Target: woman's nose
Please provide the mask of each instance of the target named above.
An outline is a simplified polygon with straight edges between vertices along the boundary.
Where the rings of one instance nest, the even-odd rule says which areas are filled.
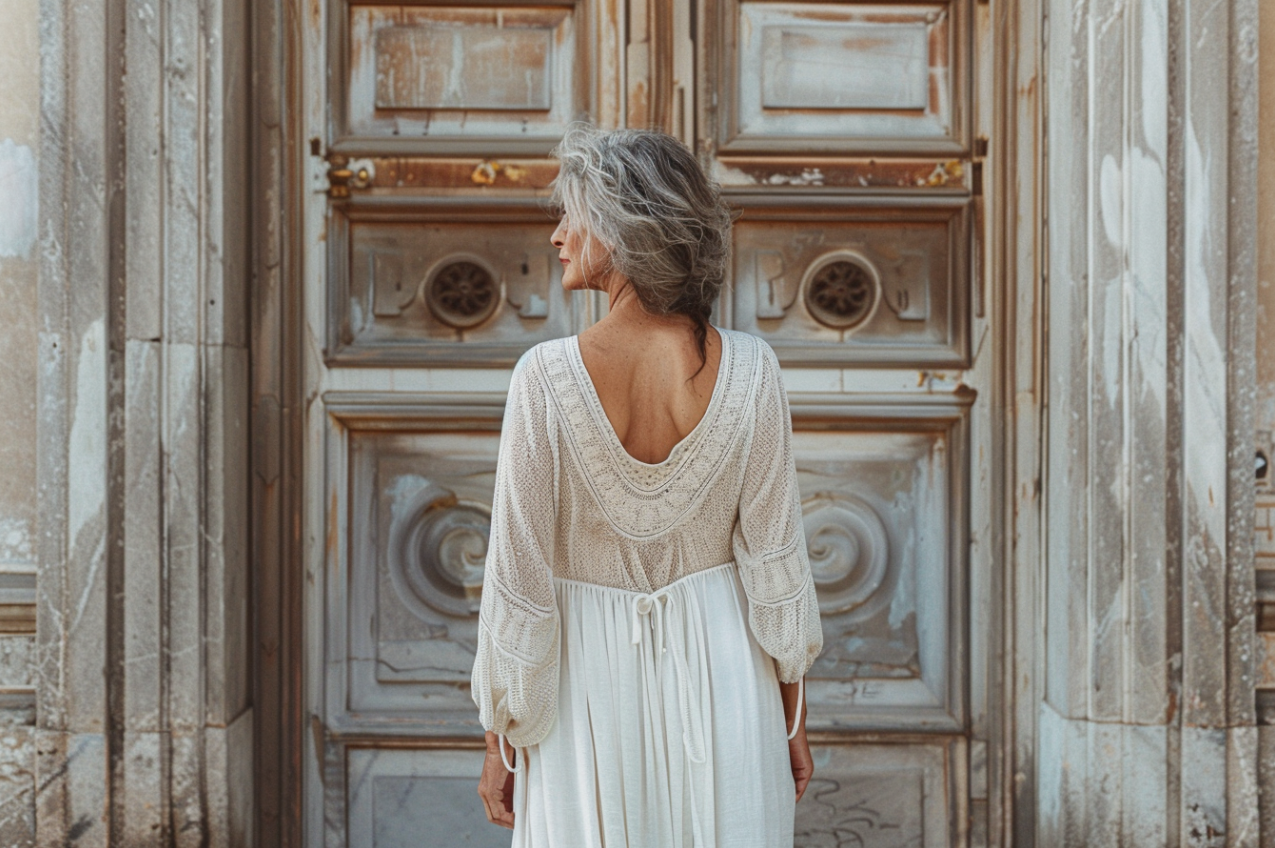
[[[556,248],[561,249],[565,243],[565,226],[560,222],[550,238],[551,242]]]

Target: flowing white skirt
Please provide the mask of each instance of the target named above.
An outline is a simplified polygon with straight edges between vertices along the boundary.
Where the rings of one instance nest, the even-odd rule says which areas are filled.
[[[555,581],[562,631],[559,700],[555,725],[541,744],[520,750],[515,782],[513,846],[530,848],[673,848],[715,846],[792,846],[795,804],[782,703],[773,659],[762,650],[748,627],[746,599],[733,562],[685,577],[653,593],[639,593],[568,580]]]

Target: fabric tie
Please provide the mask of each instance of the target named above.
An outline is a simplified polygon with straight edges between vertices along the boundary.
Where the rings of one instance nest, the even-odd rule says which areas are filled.
[[[702,723],[698,712],[692,710],[692,704],[698,702],[693,693],[684,642],[679,628],[674,627],[668,639],[672,642],[674,668],[677,678],[679,706],[683,729],[683,743],[692,763],[705,763],[705,758]],[[633,613],[632,644],[640,646],[643,631],[642,622],[644,616],[651,618],[655,632],[657,669],[661,668],[662,656],[666,653],[664,607],[675,602],[669,593],[670,585],[649,593],[640,593],[633,598],[632,607]]]
[[[515,751],[516,764],[511,767],[505,751],[506,737],[504,733],[498,733],[498,741],[502,763],[508,772],[513,773],[518,773],[524,770],[523,756],[518,755],[516,747],[511,744]]]

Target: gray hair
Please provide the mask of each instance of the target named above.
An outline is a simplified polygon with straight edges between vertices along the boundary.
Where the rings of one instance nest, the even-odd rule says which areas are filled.
[[[552,154],[560,161],[560,171],[553,184],[553,202],[565,213],[573,229],[597,239],[609,253],[606,267],[626,276],[645,310],[658,315],[685,314],[693,319],[702,360],[705,352],[708,319],[725,277],[730,251],[731,214],[716,184],[705,173],[690,150],[673,137],[657,131],[629,130],[601,131],[580,123],[572,126]]]

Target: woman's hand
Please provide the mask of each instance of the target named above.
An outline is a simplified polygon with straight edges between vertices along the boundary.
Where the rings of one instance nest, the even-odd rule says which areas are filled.
[[[495,732],[486,731],[486,752],[477,792],[482,799],[488,821],[513,830],[514,824],[514,815],[512,809],[514,785],[514,774],[508,771],[502,761],[500,746],[501,741]],[[506,754],[511,765],[516,765],[516,749],[506,743]]]
[[[810,781],[813,774],[813,762],[804,725],[792,739],[788,740],[790,761],[796,792],[796,801],[800,800]]]
[[[798,731],[788,742],[791,768],[794,780],[797,802],[801,799],[813,775],[813,761],[806,735],[805,723],[806,717],[806,705],[803,697],[800,715],[794,716],[799,698],[799,683],[786,683],[780,682],[787,732],[792,730],[795,721]]]

